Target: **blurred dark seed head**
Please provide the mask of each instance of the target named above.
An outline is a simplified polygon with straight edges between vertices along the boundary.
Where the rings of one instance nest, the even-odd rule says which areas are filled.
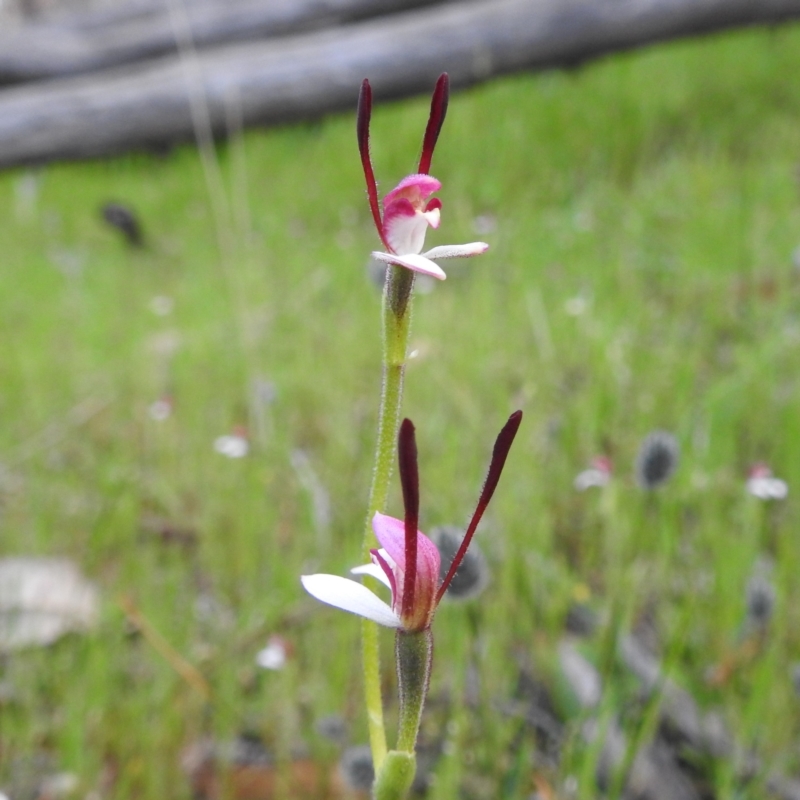
[[[650,490],[657,488],[668,480],[677,469],[680,453],[680,448],[676,438],[669,432],[656,430],[652,432],[645,438],[640,447],[635,466],[635,475],[637,484],[643,489]]]
[[[772,616],[776,599],[774,586],[764,574],[757,572],[749,580],[746,589],[746,597],[747,621],[753,628],[762,629],[769,623]]]
[[[445,594],[450,600],[466,600],[476,597],[482,593],[489,581],[489,568],[482,553],[473,539],[465,556]],[[431,531],[430,537],[439,551],[441,557],[440,580],[444,579],[463,539],[464,531],[455,526],[438,526]]]
[[[349,747],[343,754],[339,763],[339,768],[345,784],[353,791],[369,791],[372,787],[375,775],[371,751],[368,745]]]
[[[122,232],[130,246],[140,247],[143,243],[143,238],[140,224],[134,212],[130,208],[118,203],[110,202],[104,205],[101,210],[103,219],[111,226]]]
[[[577,636],[586,637],[592,636],[598,627],[598,618],[596,612],[587,605],[579,603],[573,603],[568,610],[565,622],[565,628],[567,632]]]
[[[344,744],[348,737],[348,728],[346,720],[341,716],[337,714],[332,714],[319,718],[315,723],[315,729],[319,735],[337,744]]]
[[[223,757],[230,763],[245,766],[265,766],[273,764],[274,760],[271,755],[266,749],[261,738],[258,734],[246,731],[241,733],[232,741],[221,748]]]

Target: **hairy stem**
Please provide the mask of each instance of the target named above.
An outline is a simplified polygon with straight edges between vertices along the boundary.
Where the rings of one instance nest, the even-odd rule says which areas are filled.
[[[387,270],[383,304],[383,376],[377,440],[373,474],[365,523],[362,551],[362,559],[368,563],[374,542],[372,519],[375,513],[386,508],[392,469],[395,459],[411,312],[410,302],[415,274],[403,268],[392,265]],[[380,671],[378,637],[378,625],[365,619],[362,624],[362,659],[370,741],[376,773],[379,771],[387,752],[380,683]]]

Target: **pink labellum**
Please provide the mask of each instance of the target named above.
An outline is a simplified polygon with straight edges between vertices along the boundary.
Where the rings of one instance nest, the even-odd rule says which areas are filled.
[[[404,610],[405,582],[407,568],[405,522],[376,512],[373,518],[373,529],[378,540],[394,564],[390,568],[396,589],[393,593],[392,608],[401,618],[405,630],[422,630],[430,625],[436,605],[436,593],[439,579],[440,559],[438,550],[432,541],[421,531],[417,531],[416,544],[416,572],[414,584],[413,607]],[[386,567],[381,565],[385,572]]]
[[[421,253],[423,247],[428,226],[438,227],[440,219],[440,213],[438,209],[427,211],[415,208],[407,198],[398,198],[385,207],[384,220],[384,235],[393,253],[401,255]]]
[[[422,251],[428,226],[439,228],[441,203],[437,200],[426,201],[431,194],[442,187],[439,181],[427,175],[412,175],[407,177],[384,198],[383,237],[392,252],[399,255],[417,254]]]

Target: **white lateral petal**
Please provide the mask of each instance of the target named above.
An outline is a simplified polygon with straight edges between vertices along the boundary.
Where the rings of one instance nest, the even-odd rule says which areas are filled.
[[[386,575],[383,570],[379,565],[372,563],[356,567],[350,570],[351,574],[362,575],[360,574],[368,575],[378,580],[389,589],[391,589],[391,585]]]
[[[362,616],[386,627],[397,628],[401,627],[401,620],[388,605],[363,585],[340,576],[324,574],[316,574],[308,576],[301,576],[301,581],[307,592],[320,601],[340,609]]]
[[[481,254],[488,250],[489,245],[483,242],[475,242],[461,245],[447,245],[435,247],[423,254],[425,258],[432,259],[462,257],[468,257]]]
[[[410,270],[431,276],[440,280],[444,280],[446,276],[443,270],[434,262],[425,256],[417,254],[396,255],[383,252],[372,252],[372,257],[380,261],[405,267]]]

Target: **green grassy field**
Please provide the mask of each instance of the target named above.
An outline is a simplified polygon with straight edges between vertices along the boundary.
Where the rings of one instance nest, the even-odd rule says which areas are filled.
[[[799,771],[800,699],[793,691],[789,668],[800,659],[800,544],[797,492],[800,482],[800,268],[791,261],[800,237],[800,27],[790,26],[670,45],[608,59],[577,71],[513,76],[454,96],[432,170],[442,183],[443,223],[428,244],[487,239],[489,254],[450,266],[448,281],[416,299],[404,411],[417,425],[422,486],[422,528],[465,521],[473,509],[494,436],[511,410],[523,407],[526,417],[486,523],[477,538],[493,569],[490,587],[472,606],[451,605],[437,614],[433,686],[447,743],[430,797],[504,798],[530,797],[530,737],[518,744],[519,720],[499,711],[512,695],[521,662],[556,683],[555,652],[571,602],[583,597],[599,614],[600,632],[588,644],[609,685],[602,713],[609,716],[630,690],[608,644],[646,613],[654,617],[670,673],[705,709],[718,708],[743,747],[755,747],[764,768],[745,786],[728,758],[707,771],[719,797],[762,797],[765,770]],[[359,690],[358,621],[307,598],[297,578],[306,571],[344,573],[358,558],[374,444],[380,374],[380,293],[367,276],[368,252],[377,246],[356,151],[353,114],[315,124],[252,132],[218,151],[221,181],[206,176],[195,149],[0,174],[0,546],[3,554],[63,555],[75,559],[103,593],[100,620],[94,632],[0,659],[5,700],[0,708],[0,778],[36,751],[79,778],[78,797],[188,798],[178,759],[183,746],[205,733],[223,739],[256,730],[284,759],[294,745],[333,765],[339,751],[315,731],[321,716],[343,714],[355,744],[367,740]],[[413,169],[428,110],[426,99],[376,109],[372,157],[384,191]],[[758,558],[774,558],[775,612],[760,648],[716,684],[707,677],[736,650],[745,614],[745,587]],[[640,440],[654,427],[674,431],[682,446],[681,466],[670,483],[651,495],[636,488],[631,472]],[[212,690],[208,703],[131,626],[122,608],[126,598],[202,674]],[[598,753],[574,734],[551,784],[578,775],[580,797],[596,796],[590,776]],[[135,251],[101,221],[98,208],[111,199],[131,205],[143,223],[147,246]],[[744,494],[745,471],[764,459],[791,486],[788,500],[768,505]],[[615,481],[605,491],[575,492],[573,476],[601,451],[615,460]],[[281,673],[258,670],[253,659],[273,632],[292,641],[295,656]],[[299,448],[331,499],[330,524],[315,517],[312,497],[291,462]],[[211,444],[239,424],[247,427],[253,444],[248,458],[226,459]],[[196,533],[195,546],[169,543],[146,529],[153,516]],[[168,394],[175,405],[168,420],[150,419],[149,404]],[[464,704],[468,671],[480,677],[477,706]],[[388,696],[392,697],[391,633],[383,633]],[[174,309],[161,317],[151,307],[158,296],[172,298]],[[275,386],[272,402],[253,390],[258,380]],[[396,486],[390,514],[401,509]]]

